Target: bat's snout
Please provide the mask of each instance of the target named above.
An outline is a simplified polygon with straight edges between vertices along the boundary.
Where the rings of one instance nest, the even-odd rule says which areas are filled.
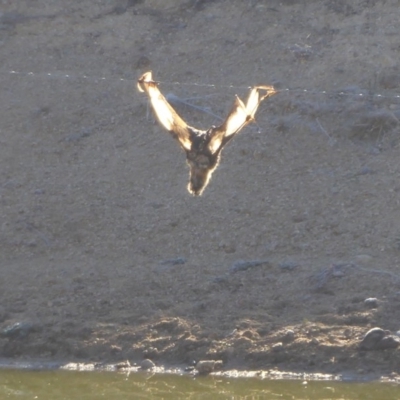
[[[188,186],[188,190],[191,194],[196,196],[200,196],[207,185],[211,176],[212,171],[209,169],[205,169],[191,166],[190,171],[190,180]]]

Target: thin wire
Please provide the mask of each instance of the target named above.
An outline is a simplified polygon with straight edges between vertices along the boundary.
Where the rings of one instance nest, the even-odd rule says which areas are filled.
[[[12,75],[17,75],[34,76],[39,78],[43,77],[44,78],[69,79],[82,79],[94,81],[107,81],[112,79],[119,81],[136,82],[136,79],[119,78],[102,76],[94,77],[96,76],[80,75],[72,75],[58,72],[52,73],[23,72],[12,70],[7,72]]]
[[[354,93],[343,91],[330,91],[322,90],[322,91],[306,89],[296,88],[286,88],[284,89],[278,89],[277,91],[278,93],[283,92],[294,92],[312,94],[338,95],[341,96],[350,96],[362,98],[374,97],[381,98],[396,99],[400,99],[400,95],[386,95],[375,93]]]
[[[74,75],[57,72],[49,73],[22,72],[20,71],[10,70],[12,71],[0,71],[0,73],[7,74],[39,77],[48,78],[65,79],[69,80],[74,79],[82,79],[96,82],[113,80],[123,82],[134,83],[138,82],[136,78],[130,78],[98,76],[99,77],[84,75]],[[320,90],[297,88],[286,88],[282,89],[277,89],[277,93],[299,93],[319,95],[323,94],[328,95],[351,96],[361,98],[397,99],[400,99],[400,94],[388,95],[377,93],[354,93],[343,91]],[[246,90],[251,89],[251,86],[242,86],[230,84],[226,85],[192,82],[166,81],[157,81],[157,83],[165,85],[182,86],[202,87],[218,89],[221,88],[237,89]]]

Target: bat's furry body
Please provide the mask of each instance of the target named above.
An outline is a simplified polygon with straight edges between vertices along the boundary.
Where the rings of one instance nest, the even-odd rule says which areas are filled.
[[[152,72],[147,72],[140,77],[138,81],[138,89],[148,94],[153,109],[161,125],[170,132],[173,137],[178,141],[186,153],[187,162],[190,168],[190,179],[188,187],[189,192],[194,195],[201,195],[207,185],[214,170],[217,168],[223,147],[244,127],[253,120],[258,107],[262,100],[276,93],[275,89],[271,86],[258,86],[251,88],[246,105],[236,96],[234,104],[228,116],[221,126],[217,127],[213,126],[205,131],[194,128],[188,125],[176,112],[161,93],[158,88],[158,84],[152,80]],[[261,96],[261,91],[266,92]]]

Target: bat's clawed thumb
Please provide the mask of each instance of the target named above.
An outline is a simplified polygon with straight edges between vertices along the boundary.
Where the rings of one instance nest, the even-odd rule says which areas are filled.
[[[144,84],[149,83],[154,83],[153,79],[152,78],[152,73],[153,72],[149,71],[145,73],[138,79],[137,83],[137,87],[140,92],[145,92],[145,89]]]
[[[257,89],[260,90],[267,92],[263,95],[261,97],[260,101],[265,99],[266,98],[270,97],[278,93],[276,89],[273,86],[269,85],[264,85],[262,86],[258,86]]]

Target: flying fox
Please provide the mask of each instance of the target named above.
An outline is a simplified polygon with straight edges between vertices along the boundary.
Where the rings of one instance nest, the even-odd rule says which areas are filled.
[[[188,188],[189,193],[195,196],[200,196],[208,184],[212,174],[218,166],[222,150],[227,143],[248,124],[254,121],[255,114],[261,102],[265,99],[277,93],[273,86],[262,85],[251,87],[246,104],[236,95],[234,103],[227,117],[220,126],[212,126],[206,130],[201,130],[188,125],[177,113],[160,91],[157,82],[152,79],[152,72],[146,72],[137,81],[138,90],[147,94],[154,112],[159,122],[172,136],[186,153],[186,159],[190,169],[190,174]]]

